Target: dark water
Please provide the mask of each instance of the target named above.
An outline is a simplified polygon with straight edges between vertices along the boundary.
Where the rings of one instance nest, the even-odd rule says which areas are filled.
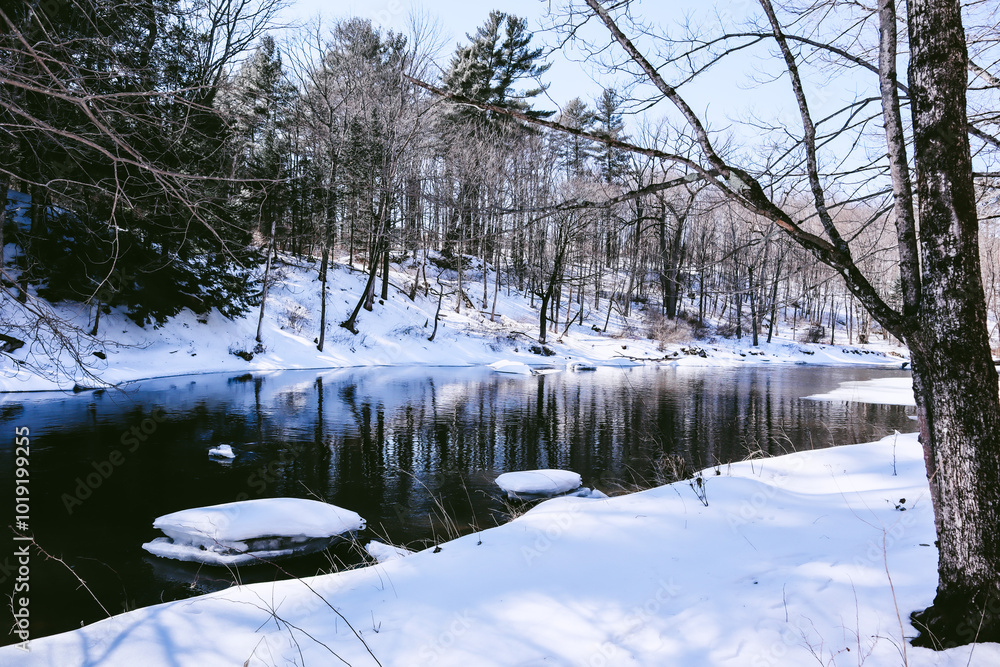
[[[229,587],[237,576],[245,582],[285,577],[268,565],[241,568],[239,572],[156,558],[141,550],[140,544],[159,535],[151,526],[154,517],[182,509],[257,497],[317,497],[360,513],[370,525],[362,539],[380,538],[416,548],[507,520],[493,478],[508,470],[561,467],[581,472],[585,483],[609,492],[658,479],[665,455],[680,455],[693,470],[761,451],[771,454],[866,441],[915,426],[901,407],[801,400],[803,396],[834,389],[840,382],[901,375],[893,371],[857,368],[777,367],[725,369],[613,369],[532,377],[499,375],[483,369],[401,368],[282,373],[244,377],[198,376],[145,382],[126,393],[0,395],[0,498],[0,527],[0,589],[6,602],[14,587],[13,552],[15,428],[28,426],[31,433],[30,529],[39,545],[66,564],[32,555],[30,582],[31,635],[36,637],[72,629],[120,611]],[[283,561],[284,568],[299,576],[358,563],[361,558],[347,544],[328,553]],[[239,455],[228,465],[208,460],[208,448],[228,442]],[[85,580],[93,595],[80,586],[76,576]]]

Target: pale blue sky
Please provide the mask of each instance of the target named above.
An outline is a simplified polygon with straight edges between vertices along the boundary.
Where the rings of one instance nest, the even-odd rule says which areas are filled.
[[[768,56],[768,47],[759,47],[728,59],[692,84],[683,85],[681,91],[690,105],[712,128],[740,136],[740,143],[752,150],[763,138],[758,128],[738,126],[752,113],[793,129],[793,134],[801,132],[798,114],[787,78],[778,76],[785,70],[781,58]],[[473,0],[342,0],[291,0],[292,4],[284,16],[288,20],[307,20],[321,12],[325,18],[334,19],[356,16],[371,18],[375,24],[406,33],[411,14],[421,12],[439,21],[445,43],[439,63],[445,67],[458,42],[467,43],[466,35],[483,23],[492,8],[525,17],[540,42],[554,43],[556,36],[540,32],[550,6],[557,9],[563,3],[559,0],[499,0],[495,3],[480,3]],[[741,23],[746,16],[761,13],[756,0],[673,0],[634,2],[632,12],[647,22],[674,30],[685,20],[702,21],[718,30],[718,13],[731,25]],[[548,100],[536,102],[535,108],[556,109],[577,95],[592,104],[604,85],[619,87],[620,83],[604,75],[597,84],[591,78],[593,68],[557,54],[551,58],[552,67],[543,78],[549,85]],[[847,77],[833,83],[826,81],[807,81],[815,110],[825,107],[838,108],[844,100],[853,99],[857,93],[856,82]],[[665,116],[678,117],[668,103],[662,101],[644,115],[645,122],[656,123]],[[628,120],[630,134],[636,138],[644,117],[634,117]],[[609,40],[604,28],[592,25],[590,34],[599,41]],[[638,38],[640,45],[650,51],[647,55],[656,60],[647,43]],[[765,85],[753,86],[755,80],[772,80]]]
[[[495,3],[481,3],[474,0],[449,0],[442,2],[411,0],[371,0],[367,2],[349,0],[337,2],[329,0],[293,0],[285,17],[308,20],[320,13],[326,18],[333,19],[356,16],[372,19],[373,23],[396,31],[407,32],[410,14],[422,12],[432,19],[439,21],[446,44],[441,62],[443,67],[459,43],[467,43],[466,34],[474,32],[485,20],[491,10],[496,9],[528,19],[529,27],[536,33],[550,3],[543,0],[505,0]],[[550,84],[549,94],[558,105],[576,96],[591,99],[600,93],[601,88],[590,80],[578,65],[558,60],[543,79]],[[549,102],[545,108],[555,108],[556,104]]]

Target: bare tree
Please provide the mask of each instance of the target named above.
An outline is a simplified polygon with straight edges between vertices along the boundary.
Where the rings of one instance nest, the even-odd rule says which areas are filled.
[[[893,0],[879,1],[880,40],[878,78],[891,177],[903,297],[902,309],[893,308],[862,271],[849,241],[835,222],[818,155],[821,144],[800,71],[801,62],[770,0],[760,0],[772,41],[779,50],[801,119],[800,149],[820,233],[811,232],[767,195],[760,181],[720,156],[702,120],[619,26],[611,11],[596,0],[586,0],[587,7],[640,72],[683,117],[702,151],[697,169],[729,198],[780,227],[817,258],[837,271],[851,292],[877,320],[909,346],[913,361],[914,392],[935,512],[939,551],[939,584],[934,606],[912,617],[923,633],[919,643],[933,647],[1000,639],[1000,537],[994,527],[1000,522],[1000,400],[997,374],[991,359],[977,239],[978,225],[967,115],[966,79],[969,68],[960,3],[956,0],[910,0],[907,4],[909,43],[908,92],[912,119],[915,179],[910,174],[896,71],[896,9]]]
[[[586,7],[575,6],[566,11],[572,35],[584,21],[601,23],[625,58],[612,64],[655,88],[654,99],[670,103],[700,151],[694,158],[595,136],[594,140],[685,166],[742,209],[774,224],[805,250],[838,274],[853,297],[892,334],[908,344],[913,362],[914,392],[938,534],[939,580],[935,605],[911,617],[923,633],[917,643],[936,647],[1000,639],[1000,504],[1000,396],[997,373],[991,358],[977,237],[979,228],[969,136],[976,138],[982,151],[1000,143],[979,121],[995,120],[978,112],[970,124],[967,72],[986,70],[969,66],[960,2],[956,0],[908,0],[906,16],[910,57],[905,87],[896,76],[898,18],[893,0],[878,3],[878,66],[832,43],[792,34],[781,21],[770,0],[760,0],[764,26],[748,34],[754,44],[766,39],[777,48],[801,126],[784,169],[758,169],[758,178],[719,151],[705,121],[663,75],[674,64],[683,82],[709,69],[718,60],[692,65],[688,53],[655,66],[621,27],[630,25],[655,43],[664,43],[631,20],[629,1],[606,6],[597,0],[585,0]],[[842,197],[835,187],[839,180],[848,184],[853,173],[869,179],[888,174],[899,267],[902,301],[898,306],[862,268],[856,234],[846,235],[834,213],[856,198]],[[805,58],[796,49],[804,43],[875,74],[879,112],[857,115],[872,102],[858,99],[833,115],[849,119],[825,134],[813,115],[801,70]],[[887,160],[856,169],[824,173],[819,151],[844,131],[860,132],[880,121]],[[811,205],[807,212],[789,208],[766,178],[791,178],[802,172]],[[902,120],[901,90],[909,100],[912,134]],[[580,136],[581,130],[541,119],[533,122]],[[806,9],[830,13],[842,5],[824,1]],[[744,50],[747,44],[722,49],[721,57]],[[610,51],[606,43],[593,46],[596,54]],[[908,155],[912,148],[915,168],[911,173]]]
[[[0,301],[5,313],[3,327],[21,326],[41,345],[51,339],[53,350],[35,351],[35,359],[49,353],[59,371],[75,377],[74,365],[90,380],[86,353],[100,343],[57,316],[28,291],[29,282],[53,290],[53,274],[60,270],[63,288],[70,296],[96,304],[93,330],[96,334],[101,310],[122,290],[152,276],[183,275],[191,282],[158,293],[173,301],[165,307],[129,304],[129,313],[138,323],[164,317],[181,304],[204,310],[209,302],[231,303],[236,311],[247,305],[234,281],[217,293],[210,284],[194,290],[198,261],[184,262],[183,254],[204,253],[216,257],[214,265],[240,272],[247,230],[223,210],[232,179],[218,167],[222,141],[226,123],[213,102],[226,72],[262,32],[280,6],[279,0],[192,0],[175,3],[137,2],[126,10],[92,0],[70,0],[65,3],[7,3],[0,10],[0,146],[6,157],[0,164],[5,202],[7,184],[31,195],[31,226],[16,225],[18,250],[19,267],[5,266]],[[34,242],[58,230],[50,222],[56,219],[80,232],[71,236],[79,251],[63,264],[33,261]],[[148,230],[154,228],[163,234],[153,242]],[[182,252],[155,252],[168,247]],[[85,267],[74,275],[69,268]]]

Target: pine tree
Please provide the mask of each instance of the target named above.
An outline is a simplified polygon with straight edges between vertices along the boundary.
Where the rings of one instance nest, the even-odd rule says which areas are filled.
[[[280,54],[272,37],[265,35],[250,59],[243,64],[231,83],[228,94],[220,96],[220,105],[229,118],[234,165],[233,173],[245,183],[235,194],[233,202],[243,220],[266,235],[289,204],[290,189],[286,178],[290,156],[290,120],[295,98],[295,89],[286,79]]]
[[[554,147],[559,157],[560,164],[564,167],[568,178],[580,178],[589,174],[590,170],[589,162],[593,156],[597,155],[597,149],[593,142],[578,136],[564,133],[553,134]],[[566,104],[557,117],[557,121],[570,128],[586,131],[591,129],[596,120],[596,113],[590,107],[578,97],[572,99]]]
[[[595,133],[606,138],[625,141],[628,137],[624,132],[624,124],[621,113],[621,98],[613,88],[606,88],[595,102]],[[606,183],[615,183],[620,182],[629,169],[629,157],[626,151],[600,143],[595,152],[595,157],[598,164],[598,170],[601,177]]]
[[[531,109],[530,100],[546,90],[538,81],[549,68],[549,64],[540,62],[543,52],[541,48],[530,48],[532,34],[528,32],[525,19],[498,11],[492,11],[484,24],[477,29],[475,35],[467,35],[470,43],[458,48],[443,79],[444,86],[450,92],[477,101],[500,107],[515,109],[535,118],[547,118],[555,112]],[[499,129],[515,123],[509,116],[454,104],[447,113],[450,121],[468,127]],[[526,81],[535,81],[536,87],[520,90],[515,87]]]
[[[5,77],[19,90],[4,100],[39,121],[28,124],[6,115],[0,120],[18,143],[21,159],[10,167],[11,176],[32,184],[32,226],[15,239],[21,250],[18,260],[23,285],[36,284],[42,297],[94,301],[98,308],[122,305],[137,322],[160,321],[186,307],[202,312],[214,307],[231,316],[242,312],[252,300],[253,286],[246,269],[250,236],[227,205],[225,145],[230,135],[214,103],[218,82],[205,58],[215,57],[204,46],[209,37],[193,27],[191,11],[176,0],[147,0],[135,3],[41,3],[20,15],[14,30],[34,45],[34,53],[22,50],[0,62]],[[78,20],[81,6],[88,11],[87,21]],[[46,88],[62,91],[62,95],[47,94]]]

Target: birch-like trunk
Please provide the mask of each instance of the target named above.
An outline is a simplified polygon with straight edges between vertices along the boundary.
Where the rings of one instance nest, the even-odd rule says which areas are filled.
[[[934,509],[939,554],[937,595],[931,608],[912,616],[922,633],[916,644],[934,647],[1000,640],[1000,398],[997,372],[991,359],[978,242],[978,224],[968,132],[966,92],[968,60],[959,0],[909,0],[908,23],[910,45],[909,87],[914,134],[919,230],[920,270],[919,318],[903,334],[911,352],[918,419]]]

